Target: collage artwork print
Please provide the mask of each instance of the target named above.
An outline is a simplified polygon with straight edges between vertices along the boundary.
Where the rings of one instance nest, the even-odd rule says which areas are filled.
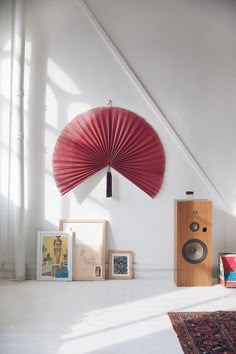
[[[129,269],[128,258],[126,255],[122,255],[122,254],[120,255],[113,255],[113,275],[119,276],[119,275],[123,276],[124,275],[128,275],[129,273]]]
[[[68,236],[58,235],[53,236],[51,235],[43,235],[41,239],[41,272],[40,277],[43,278],[68,279],[69,278],[68,265],[68,250],[69,244]]]

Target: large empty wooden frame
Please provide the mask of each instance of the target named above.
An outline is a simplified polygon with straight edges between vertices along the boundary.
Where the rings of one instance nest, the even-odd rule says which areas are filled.
[[[106,229],[106,220],[60,219],[59,226],[60,231],[73,232],[73,271],[72,280],[105,280],[105,275]]]

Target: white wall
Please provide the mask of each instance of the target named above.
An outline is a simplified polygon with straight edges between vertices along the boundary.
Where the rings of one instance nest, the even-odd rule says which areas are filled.
[[[28,152],[28,174],[33,183],[29,185],[28,204],[27,265],[32,269],[36,262],[36,229],[58,229],[59,218],[99,218],[108,220],[107,248],[134,250],[136,276],[156,276],[160,270],[173,270],[174,236],[173,200],[185,197],[185,190],[194,190],[196,198],[212,199],[214,205],[213,232],[213,261],[216,268],[218,251],[234,251],[235,209],[236,190],[235,186],[236,168],[234,161],[235,141],[234,136],[236,105],[234,98],[236,79],[235,63],[236,47],[235,37],[236,21],[236,6],[234,1],[172,0],[160,1],[142,0],[88,0],[85,5],[82,1],[44,0],[33,1],[27,0],[26,5],[26,36],[27,40],[26,61],[26,116]],[[61,197],[55,185],[52,173],[52,154],[58,136],[65,125],[78,114],[92,108],[106,105],[111,98],[114,105],[129,109],[144,117],[160,135],[166,154],[166,172],[162,189],[154,200],[117,173],[113,172],[114,194],[112,199],[105,198],[105,178],[103,173]]]

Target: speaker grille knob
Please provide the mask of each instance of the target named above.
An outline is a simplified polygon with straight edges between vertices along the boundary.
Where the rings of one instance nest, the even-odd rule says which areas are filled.
[[[207,255],[207,248],[206,244],[202,241],[197,239],[191,239],[184,244],[182,250],[182,254],[185,260],[190,263],[194,264],[199,263],[203,261]]]

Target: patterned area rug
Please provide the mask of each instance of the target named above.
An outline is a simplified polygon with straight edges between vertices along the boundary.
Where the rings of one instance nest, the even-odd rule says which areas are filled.
[[[170,319],[173,327],[178,337],[184,353],[192,354],[201,353],[207,354],[214,353],[223,353],[227,354],[236,353],[236,311],[218,311],[216,312],[172,312],[168,313]]]

